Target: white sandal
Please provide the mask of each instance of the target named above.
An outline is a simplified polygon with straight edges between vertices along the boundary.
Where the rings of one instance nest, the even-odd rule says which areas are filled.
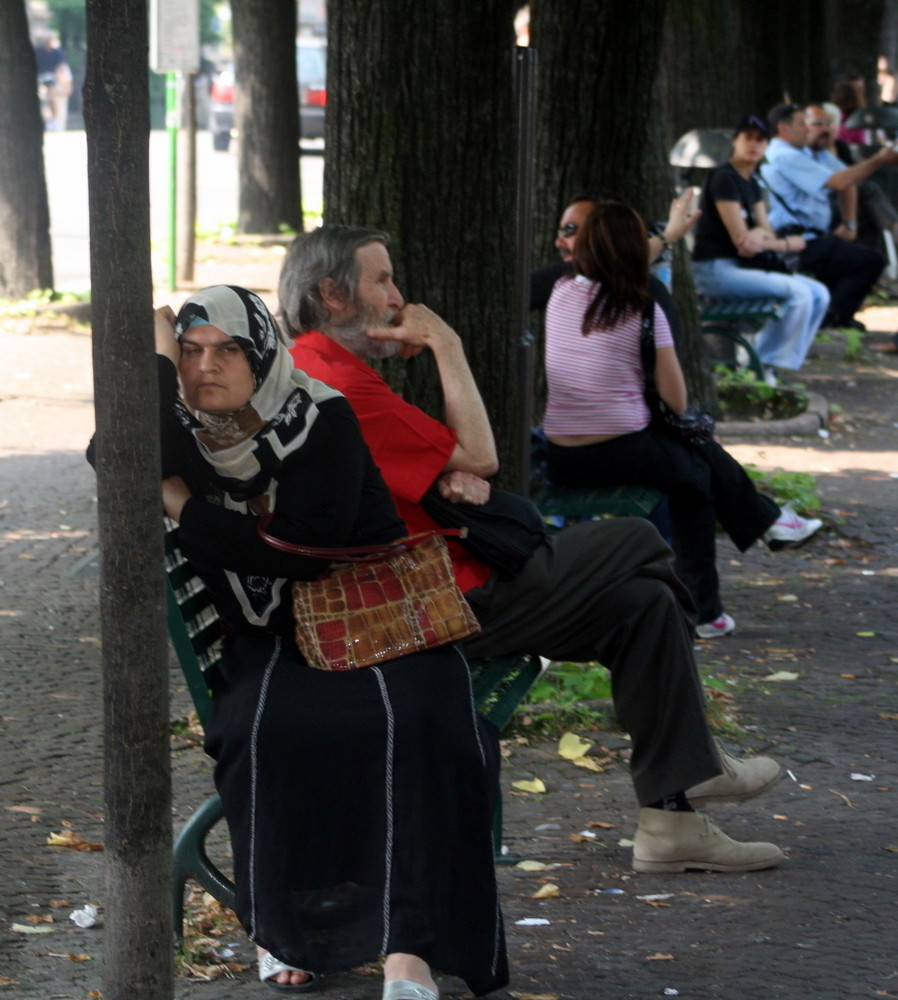
[[[317,987],[317,977],[313,973],[287,965],[268,952],[264,952],[258,959],[258,971],[259,979],[269,988],[276,991],[286,993],[297,993],[309,991]],[[299,972],[307,974],[310,978],[299,984],[271,982],[271,978],[283,972]]]
[[[422,985],[412,981],[399,979],[385,982],[382,1000],[440,1000],[437,993]]]

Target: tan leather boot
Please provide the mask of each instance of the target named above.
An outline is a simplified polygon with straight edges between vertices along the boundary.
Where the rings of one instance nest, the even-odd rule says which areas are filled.
[[[685,792],[686,798],[693,806],[698,807],[710,802],[726,801],[731,802],[739,802],[746,801],[764,793],[773,787],[781,779],[783,772],[781,766],[770,757],[759,757],[742,759],[736,758],[729,754],[719,742],[715,740],[724,770],[722,774],[694,786]]]
[[[775,866],[786,860],[783,852],[775,844],[762,842],[737,842],[729,837],[701,813],[642,808],[633,848],[633,870],[641,872],[684,872],[691,869],[727,872],[751,871]]]

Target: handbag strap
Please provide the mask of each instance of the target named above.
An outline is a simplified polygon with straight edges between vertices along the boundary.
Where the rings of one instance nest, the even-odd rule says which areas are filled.
[[[654,379],[654,373],[656,353],[654,335],[654,310],[655,304],[654,300],[650,300],[643,311],[641,323],[640,340],[640,349],[645,387],[643,391],[647,394],[657,394]]]
[[[268,514],[258,519],[256,527],[257,534],[265,543],[278,550],[291,554],[324,559],[362,562],[374,558],[391,556],[415,547],[433,535],[456,537],[466,537],[468,528],[452,529],[438,529],[399,539],[392,542],[361,546],[337,547],[311,547],[288,542],[269,534],[267,529],[274,515]]]

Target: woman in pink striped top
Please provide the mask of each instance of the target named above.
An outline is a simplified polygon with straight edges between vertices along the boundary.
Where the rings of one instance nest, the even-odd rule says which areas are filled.
[[[663,401],[678,414],[688,405],[685,384],[665,317],[648,295],[649,268],[646,231],[639,214],[624,204],[608,200],[597,203],[577,234],[573,254],[574,275],[557,281],[547,307],[545,361],[549,397],[543,427],[549,442],[549,477],[557,486],[596,487],[630,484],[652,486],[669,495],[677,573],[691,591],[698,613],[697,635],[708,638],[728,634],[736,623],[723,611],[715,562],[715,532],[718,521],[742,552],[762,537],[773,550],[804,541],[821,528],[820,520],[806,520],[759,493],[740,465],[714,441],[694,447],[655,429],[645,399],[640,337],[642,315],[647,308],[653,308],[656,355],[655,382]]]

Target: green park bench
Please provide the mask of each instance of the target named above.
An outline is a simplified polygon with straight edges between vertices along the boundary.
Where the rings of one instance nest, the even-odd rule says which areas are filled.
[[[220,660],[223,630],[210,593],[179,551],[175,527],[167,522],[165,537],[166,586],[169,636],[201,724],[206,727],[211,709],[211,697],[206,677]],[[207,837],[223,816],[221,798],[215,793],[192,814],[176,839],[173,852],[173,927],[180,938],[183,928],[184,891],[187,880],[191,878],[223,905],[233,909],[235,894],[234,882],[210,859],[206,845]],[[477,709],[501,731],[507,724],[516,710],[548,663],[535,655],[469,660]],[[501,793],[497,791],[493,828],[494,851],[497,863],[509,862],[501,853],[502,817]]]
[[[698,301],[701,329],[704,334],[722,336],[745,350],[749,359],[748,368],[762,381],[764,377],[763,365],[754,347],[744,334],[758,332],[767,320],[780,318],[784,308],[783,301],[776,299],[752,298],[713,298],[700,296]]]
[[[582,488],[555,487],[547,480],[545,459],[542,450],[544,442],[541,429],[536,429],[531,436],[532,447],[531,458],[530,498],[545,518],[550,518],[562,524],[567,522],[605,517],[633,516],[648,517],[652,514],[665,494],[651,487],[624,485],[612,487]]]

